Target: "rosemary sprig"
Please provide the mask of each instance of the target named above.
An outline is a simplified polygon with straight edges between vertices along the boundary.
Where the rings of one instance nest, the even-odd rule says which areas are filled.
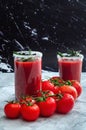
[[[21,58],[20,61],[25,62],[30,61],[32,61],[36,60],[32,57],[28,57],[30,58]]]
[[[69,57],[70,56],[79,56],[81,52],[81,50],[77,51],[72,50],[68,50]]]
[[[14,50],[13,54],[17,55],[20,56],[18,55],[22,56],[19,60],[20,61],[25,62],[30,61],[34,61],[35,59],[35,57],[33,57],[37,54],[35,53],[33,53],[32,55],[31,50],[30,48],[29,51],[25,52],[24,51],[16,52]],[[28,56],[26,57],[22,57],[24,56]]]
[[[63,54],[60,52],[57,53],[57,54],[62,57],[63,57]]]
[[[23,55],[28,56],[26,55],[31,55],[31,50],[27,51],[29,53],[21,52],[22,51],[18,52],[14,51],[13,54],[19,55]]]
[[[62,57],[65,57],[63,56],[68,57],[79,57],[80,55],[81,50],[77,51],[73,50],[68,50],[67,54],[66,52],[65,55],[63,53],[59,52],[57,54]]]

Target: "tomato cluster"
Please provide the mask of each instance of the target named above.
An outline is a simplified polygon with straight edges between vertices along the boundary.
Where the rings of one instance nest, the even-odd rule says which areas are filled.
[[[54,114],[55,113],[60,113],[65,114],[69,112],[73,109],[75,102],[76,99],[81,95],[82,91],[82,87],[80,83],[74,80],[68,81],[64,81],[59,77],[52,77],[48,80],[46,80],[42,81],[42,91],[38,92],[38,96],[36,97],[29,97],[31,96],[22,97],[18,100],[20,101],[12,101],[5,104],[4,108],[4,112],[7,118],[14,119],[20,117],[25,120],[30,121],[35,121],[40,116],[44,117],[48,117]]]

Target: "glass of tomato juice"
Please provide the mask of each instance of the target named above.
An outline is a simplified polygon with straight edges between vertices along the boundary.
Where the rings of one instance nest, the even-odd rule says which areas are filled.
[[[81,54],[77,55],[79,56],[74,56],[68,57],[66,53],[63,53],[63,56],[57,55],[58,63],[58,68],[60,77],[64,80],[77,80],[79,83],[80,81],[82,69],[83,59],[83,55]]]
[[[42,63],[42,53],[37,51],[21,51],[17,52],[13,54],[14,58],[14,63],[15,79],[15,95],[16,99],[18,99],[22,96],[36,96],[38,91],[42,90],[41,89],[41,77],[42,73],[41,75]]]

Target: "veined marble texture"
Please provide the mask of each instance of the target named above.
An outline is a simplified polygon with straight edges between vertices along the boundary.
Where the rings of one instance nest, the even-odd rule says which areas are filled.
[[[0,63],[0,71],[5,72],[13,72],[13,51],[22,50],[28,50],[29,47],[33,50],[37,50],[42,52],[43,54],[43,69],[54,71],[57,71],[58,68],[56,55],[58,51],[65,52],[69,49],[80,50],[81,50],[84,55],[83,70],[84,71],[86,71],[86,0],[0,0]]]
[[[3,111],[4,105],[5,105],[7,100],[11,100],[15,98],[14,93],[14,73],[0,73],[0,130],[33,130],[59,130],[57,129],[64,130],[86,130],[86,73],[82,73],[81,82],[83,88],[83,92],[82,94],[75,103],[75,105],[72,111],[69,113],[65,115],[63,114],[55,114],[52,116],[48,118],[41,117],[37,120],[34,122],[29,122],[25,121],[20,118],[15,120],[11,120],[6,118]],[[58,75],[58,73],[57,72],[53,72],[42,70],[42,78],[45,79],[49,78],[50,77]]]

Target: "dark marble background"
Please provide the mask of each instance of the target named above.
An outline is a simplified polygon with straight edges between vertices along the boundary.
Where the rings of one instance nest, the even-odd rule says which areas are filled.
[[[84,55],[83,70],[84,71],[86,71],[86,0],[0,0],[0,71],[5,72],[13,72],[13,51],[24,50],[28,50],[29,47],[33,50],[35,50],[43,52],[43,69],[47,70],[56,71],[57,71],[57,60],[56,55],[58,50],[63,52],[67,51],[67,49],[81,50]]]

